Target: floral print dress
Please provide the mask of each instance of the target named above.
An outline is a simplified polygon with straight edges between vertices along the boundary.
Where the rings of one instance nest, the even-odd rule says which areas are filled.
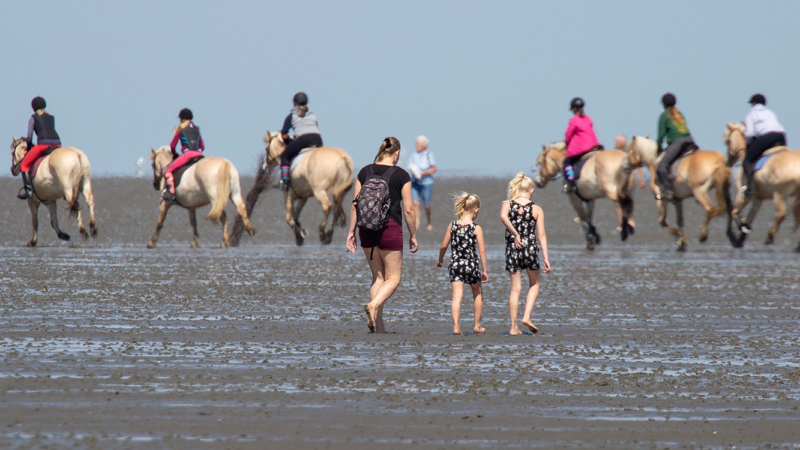
[[[475,230],[476,224],[462,225],[458,224],[456,220],[451,223],[451,261],[449,267],[450,282],[459,281],[469,285],[479,284],[481,281],[481,267],[476,250],[477,240],[475,234]]]
[[[506,259],[505,270],[509,272],[518,272],[524,270],[539,270],[540,266],[538,254],[539,250],[538,241],[536,235],[536,221],[532,213],[533,201],[526,205],[522,205],[512,200],[510,204],[508,219],[519,234],[523,245],[522,249],[516,249],[514,236],[510,231],[506,230],[505,238],[506,242],[506,248],[505,255]]]

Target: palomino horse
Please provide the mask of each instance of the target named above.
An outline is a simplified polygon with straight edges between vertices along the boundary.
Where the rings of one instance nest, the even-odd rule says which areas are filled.
[[[726,166],[722,155],[718,151],[698,150],[677,161],[677,175],[673,183],[674,197],[671,201],[675,207],[677,219],[677,227],[670,227],[667,223],[667,201],[660,199],[660,189],[654,175],[651,180],[651,188],[656,197],[656,203],[659,213],[658,223],[666,230],[678,238],[678,251],[685,251],[687,244],[687,235],[683,229],[684,221],[682,200],[693,196],[704,209],[706,214],[700,230],[699,242],[705,242],[708,237],[708,225],[711,219],[729,212],[731,208],[730,190],[730,169]],[[659,160],[656,141],[640,136],[634,136],[627,148],[630,164],[634,167],[647,166],[651,174],[656,174],[656,166]],[[728,237],[734,244],[734,239],[729,216],[727,232]],[[714,189],[716,196],[716,207],[711,203],[710,190]]]
[[[795,221],[794,231],[800,226],[800,151],[791,150],[786,147],[777,147],[767,151],[764,155],[773,154],[763,165],[760,169],[754,172],[755,195],[749,198],[742,198],[738,196],[730,215],[736,220],[741,232],[737,242],[737,247],[741,247],[750,231],[750,227],[763,201],[772,198],[776,211],[775,222],[769,230],[765,244],[772,244],[781,224],[786,216],[787,202],[789,198],[795,197],[792,209]],[[743,161],[746,147],[746,142],[744,137],[745,125],[738,122],[727,123],[723,138],[728,148],[727,164],[732,167],[734,163]],[[744,221],[739,214],[752,199],[753,204]],[[742,184],[742,171],[740,170],[736,179],[736,192],[740,192]],[[800,253],[800,242],[793,251]]]
[[[299,216],[307,200],[312,197],[318,199],[323,211],[323,218],[319,227],[319,239],[324,244],[331,244],[334,225],[345,226],[347,217],[342,205],[345,194],[354,184],[354,165],[351,156],[342,149],[330,147],[320,147],[312,150],[305,155],[301,154],[297,163],[290,171],[290,188],[285,194],[286,222],[295,234],[295,241],[298,246],[303,245],[304,239],[308,234],[299,221]],[[280,133],[267,132],[264,139],[266,146],[266,158],[259,170],[255,184],[247,196],[248,211],[252,211],[259,194],[269,186],[268,174],[280,163],[280,157],[286,147]],[[331,209],[333,209],[334,217],[329,230],[327,226]],[[238,222],[234,232],[234,242],[238,237],[239,227]],[[330,192],[333,202],[329,197]]]
[[[91,188],[91,168],[87,156],[80,150],[70,147],[61,147],[54,151],[43,159],[38,168],[36,176],[33,180],[34,195],[27,200],[32,216],[33,236],[27,245],[31,247],[36,246],[38,241],[38,210],[40,203],[45,204],[48,208],[52,226],[60,239],[66,241],[70,240],[70,236],[61,231],[58,224],[56,203],[57,199],[63,199],[68,203],[70,214],[77,217],[79,231],[86,240],[89,236],[96,237],[98,232],[95,222],[94,207],[94,200]],[[12,153],[12,174],[16,176],[21,172],[19,166],[27,150],[27,144],[24,138],[12,139],[11,149]],[[82,222],[81,211],[78,200],[81,193],[89,207],[89,232],[85,229]]]
[[[576,192],[569,195],[572,206],[578,214],[584,228],[588,251],[592,249],[602,241],[592,222],[594,203],[596,199],[607,197],[621,205],[623,213],[621,228],[621,238],[624,242],[629,235],[634,233],[635,229],[629,224],[628,219],[633,212],[632,192],[634,184],[633,174],[624,152],[617,150],[605,150],[589,156],[582,169],[576,184]],[[566,146],[563,141],[554,143],[548,147],[543,145],[543,150],[536,160],[540,170],[535,179],[537,187],[544,188],[549,180],[553,179],[561,173],[566,155]]]
[[[190,221],[193,231],[192,248],[197,246],[199,237],[197,229],[196,209],[212,203],[212,208],[206,218],[213,223],[221,222],[223,234],[222,249],[230,245],[225,207],[230,197],[236,207],[237,213],[243,221],[245,230],[253,236],[255,230],[248,218],[242,198],[238,171],[228,159],[217,157],[205,157],[184,172],[175,193],[178,205],[188,209]],[[165,171],[173,159],[170,146],[162,146],[158,151],[151,149],[151,159],[154,176],[153,187],[158,191],[163,190],[165,181],[164,176]],[[150,248],[155,247],[168,210],[173,203],[162,199],[155,233],[146,247]]]

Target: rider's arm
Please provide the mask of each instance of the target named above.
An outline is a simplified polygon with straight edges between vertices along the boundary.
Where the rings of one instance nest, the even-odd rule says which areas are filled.
[[[292,126],[292,114],[289,114],[285,119],[281,133],[284,139],[285,140],[288,136],[290,130]]]
[[[200,151],[204,151],[205,148],[204,143],[202,136],[200,136],[199,141],[199,149]]]
[[[179,132],[175,133],[172,140],[170,144],[170,148],[171,148],[173,154],[175,154],[177,145],[180,139],[181,134],[182,133]]]
[[[34,124],[34,118],[31,116],[29,120],[28,127],[28,129],[26,137],[27,147],[29,151],[32,147],[33,142]]]
[[[755,136],[755,114],[753,110],[749,111],[744,120],[745,130],[744,136],[748,144]]]
[[[577,116],[573,116],[573,118],[569,120],[567,131],[566,129],[565,136],[565,144],[568,146],[571,139],[574,133],[576,127],[574,118]]]

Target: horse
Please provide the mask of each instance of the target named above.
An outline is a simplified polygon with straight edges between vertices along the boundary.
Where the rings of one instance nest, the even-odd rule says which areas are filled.
[[[622,242],[636,231],[627,219],[633,214],[632,192],[634,185],[634,176],[624,152],[620,150],[604,150],[588,156],[576,184],[576,191],[569,195],[570,201],[575,210],[584,229],[587,249],[591,250],[602,241],[592,221],[595,200],[606,197],[622,206],[623,216],[620,225]],[[556,178],[562,172],[566,153],[566,144],[562,141],[543,147],[537,159],[538,173],[534,181],[537,187],[544,188],[549,180]]]
[[[701,225],[699,243],[707,242],[708,234],[708,224],[713,218],[723,215],[731,210],[730,186],[731,170],[726,165],[721,153],[711,150],[697,150],[677,161],[677,175],[673,183],[674,198],[670,201],[675,207],[678,227],[670,227],[667,223],[667,201],[660,199],[660,188],[654,175],[651,179],[651,188],[656,198],[656,203],[659,214],[658,222],[662,227],[678,238],[677,251],[685,251],[687,246],[687,235],[684,229],[683,200],[693,196],[705,211],[705,218]],[[651,174],[655,174],[658,161],[658,147],[655,141],[651,140],[646,136],[634,136],[626,149],[630,164],[635,167],[647,166]],[[732,223],[729,216],[727,235],[733,245],[735,239],[731,228]],[[716,206],[711,201],[710,192],[713,188],[715,192]]]
[[[790,149],[784,146],[769,149],[764,155],[774,154],[753,174],[753,181],[755,185],[755,195],[744,199],[739,195],[730,213],[740,230],[740,234],[737,241],[737,247],[742,247],[751,230],[750,226],[764,200],[772,199],[776,210],[775,221],[769,230],[765,242],[766,246],[774,243],[774,238],[787,214],[787,201],[794,196],[794,202],[792,208],[795,223],[793,231],[797,230],[800,225],[800,151]],[[746,147],[746,141],[744,136],[745,128],[743,123],[737,122],[732,122],[727,124],[723,134],[723,140],[728,149],[727,164],[730,167],[743,160]],[[736,180],[736,192],[741,192],[743,171],[739,170]],[[741,218],[739,214],[751,200],[753,204],[745,219]],[[800,253],[800,241],[793,251]]]
[[[36,176],[32,181],[34,193],[28,200],[28,205],[32,215],[33,236],[26,246],[31,247],[36,246],[38,241],[38,210],[40,203],[46,205],[49,211],[51,224],[59,239],[66,241],[70,241],[70,236],[60,230],[58,223],[56,201],[63,198],[67,203],[70,215],[77,218],[79,231],[84,239],[97,236],[98,230],[95,222],[94,201],[91,185],[91,167],[88,158],[81,150],[71,147],[60,147],[44,158],[40,164]],[[27,143],[25,138],[12,139],[11,149],[12,161],[12,174],[16,177],[20,172],[20,164],[27,151]],[[82,194],[89,208],[89,232],[83,225],[80,205],[77,201]]]
[[[345,226],[347,217],[343,205],[345,194],[354,185],[354,164],[349,154],[342,149],[331,147],[319,147],[307,152],[303,151],[297,158],[301,158],[290,171],[290,188],[284,193],[286,213],[286,222],[295,235],[296,246],[302,246],[308,234],[299,221],[300,213],[309,198],[314,197],[320,202],[323,212],[323,218],[319,226],[319,239],[324,246],[331,243],[335,225]],[[268,131],[264,138],[266,154],[262,161],[255,184],[247,196],[248,211],[252,211],[258,197],[269,185],[269,174],[280,162],[280,156],[287,149],[280,132],[273,133]],[[238,222],[234,232],[234,240],[240,234]],[[334,216],[329,229],[327,227],[332,208]]]
[[[196,208],[212,204],[212,209],[205,218],[213,223],[221,222],[223,237],[221,248],[227,248],[230,244],[225,207],[230,197],[236,207],[237,214],[243,222],[245,230],[251,235],[255,235],[255,229],[249,219],[241,195],[238,171],[229,160],[219,157],[204,157],[185,171],[175,193],[177,205],[188,209],[190,222],[193,232],[192,247],[197,248],[199,236],[197,229]],[[169,146],[163,146],[157,151],[152,148],[150,157],[154,174],[153,185],[155,190],[162,191],[165,183],[165,171],[173,160],[173,156]],[[146,248],[155,248],[168,210],[174,203],[161,199],[160,210],[155,232]]]

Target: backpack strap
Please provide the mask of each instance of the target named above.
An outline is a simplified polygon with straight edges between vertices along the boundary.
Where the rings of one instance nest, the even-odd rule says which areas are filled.
[[[387,181],[387,184],[390,180],[392,175],[395,171],[397,168],[397,166],[391,166],[382,176],[383,179]]]

